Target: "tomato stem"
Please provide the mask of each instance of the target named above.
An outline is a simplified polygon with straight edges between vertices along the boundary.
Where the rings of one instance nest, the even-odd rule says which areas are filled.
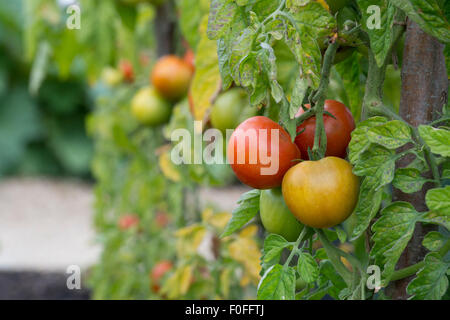
[[[401,279],[406,278],[415,274],[421,269],[424,267],[425,263],[424,261],[421,261],[413,265],[394,271],[392,275],[389,280],[392,281],[396,281]],[[450,249],[450,241],[446,241],[444,245],[438,252],[441,257],[444,257]]]
[[[291,261],[295,254],[297,254],[298,250],[300,244],[307,232],[308,227],[305,226],[297,239],[290,254],[285,262],[283,267],[286,268],[288,267]]]
[[[327,141],[324,125],[323,114],[324,112],[325,96],[328,88],[331,69],[335,56],[337,50],[339,46],[338,42],[334,38],[334,40],[328,47],[325,53],[324,58],[321,75],[321,80],[318,89],[314,95],[311,102],[316,118],[316,122],[314,142],[312,150],[315,159],[319,159],[324,157],[326,149]]]
[[[326,252],[328,257],[333,265],[335,269],[341,276],[344,280],[350,289],[352,285],[352,274],[345,266],[342,262],[340,258],[340,253],[337,248],[332,245],[323,231],[324,230],[316,229],[315,230]]]

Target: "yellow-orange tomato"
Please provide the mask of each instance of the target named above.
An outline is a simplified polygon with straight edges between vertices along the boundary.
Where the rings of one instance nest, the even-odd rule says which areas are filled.
[[[150,80],[158,92],[165,98],[172,101],[177,100],[186,95],[193,75],[193,71],[190,64],[178,57],[173,55],[168,55],[159,59],[156,63],[152,71]]]
[[[282,186],[282,190],[283,196],[288,207],[295,217],[304,224],[316,228],[327,228],[332,227],[344,221],[353,211],[357,203],[359,190],[359,178],[352,173],[352,167],[348,161],[335,157],[327,157],[317,161],[304,161],[294,166],[287,171],[283,179]]]

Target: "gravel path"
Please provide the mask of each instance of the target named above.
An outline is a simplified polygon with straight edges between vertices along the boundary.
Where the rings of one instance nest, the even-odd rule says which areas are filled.
[[[92,224],[92,207],[93,197],[91,185],[72,180],[55,180],[44,178],[14,178],[0,181],[0,270],[64,272],[69,265],[78,265],[83,270],[95,263],[100,253],[100,247],[94,244],[95,233]],[[240,195],[249,189],[244,187],[216,188],[215,189],[205,188],[200,190],[199,198],[202,207],[211,203],[220,209],[231,211],[235,206]]]
[[[93,196],[91,190],[91,186],[75,181],[65,181],[36,178],[4,179],[0,184],[0,270],[28,270],[65,271],[68,266],[73,264],[78,265],[82,268],[89,266],[95,262],[99,254],[99,247],[95,245],[93,241],[95,234],[91,224],[91,217]]]

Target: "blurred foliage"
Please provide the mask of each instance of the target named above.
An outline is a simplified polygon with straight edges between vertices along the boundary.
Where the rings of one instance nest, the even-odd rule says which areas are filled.
[[[27,61],[24,56],[25,52],[21,38],[28,31],[25,12],[25,1],[2,1],[0,5],[0,147],[2,151],[0,155],[0,175],[22,174],[29,175],[43,174],[48,175],[76,175],[84,177],[89,176],[89,169],[92,152],[92,145],[85,133],[84,117],[89,111],[90,100],[88,94],[88,89],[83,78],[75,75],[70,75],[64,79],[60,79],[53,71],[53,65],[49,63],[44,65],[48,74],[46,78],[41,78],[41,86],[32,94],[29,85],[29,77],[32,72],[31,61]]]

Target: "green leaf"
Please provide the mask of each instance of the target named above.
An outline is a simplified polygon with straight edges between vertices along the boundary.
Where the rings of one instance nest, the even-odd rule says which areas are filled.
[[[124,26],[131,30],[134,30],[136,22],[137,16],[137,10],[136,6],[131,6],[123,3],[119,1],[115,1],[116,10],[119,15],[122,22]]]
[[[396,12],[396,8],[390,1],[384,0],[358,0],[357,2],[361,10],[362,16],[362,28],[368,33],[370,40],[370,47],[375,56],[376,62],[380,67],[386,59],[394,37],[393,31],[394,19]],[[372,6],[380,9],[379,21],[379,25],[372,26],[374,17],[376,17],[371,10],[367,9]]]
[[[321,287],[325,287],[330,281],[332,285],[329,289],[328,294],[337,300],[339,297],[339,292],[347,287],[345,282],[341,276],[336,271],[333,265],[330,260],[322,260],[320,263],[320,273],[319,278],[317,282]]]
[[[450,262],[445,262],[439,254],[434,252],[426,255],[424,260],[425,264],[423,268],[417,273],[417,277],[410,282],[407,288],[407,293],[412,295],[411,299],[416,300],[439,300],[446,293],[448,286],[447,272],[450,266]]]
[[[425,142],[430,148],[433,153],[441,155],[446,157],[450,157],[450,131],[445,129],[440,129],[434,128],[430,126],[424,125],[420,125],[418,129],[419,129],[419,133]]]
[[[367,229],[369,225],[371,220],[375,217],[380,208],[382,200],[383,188],[376,189],[370,184],[368,179],[366,177],[363,182],[360,188],[360,192],[359,196],[358,203],[354,211],[357,220],[356,225],[352,233],[352,239],[356,239]]]
[[[300,73],[296,78],[292,93],[291,102],[290,100],[289,116],[292,120],[294,118],[299,109],[302,104],[308,88],[308,83],[306,79],[302,77]]]
[[[437,38],[443,42],[448,43],[450,42],[450,27],[448,19],[443,9],[439,6],[438,1],[434,0],[391,0],[392,4],[403,10],[408,16],[411,19],[419,25],[424,31]]]
[[[405,193],[413,193],[418,191],[422,189],[424,183],[428,181],[427,179],[421,176],[421,172],[417,169],[413,168],[401,168],[396,170],[393,182],[394,187],[400,190]]]
[[[413,234],[416,222],[421,218],[421,214],[416,211],[412,205],[406,202],[394,202],[381,211],[381,216],[372,227],[373,234],[372,239],[374,243],[370,254],[375,259],[375,263],[380,266],[384,266],[383,277],[386,281],[389,279],[400,256],[406,247]]]
[[[231,55],[233,42],[237,39],[246,27],[245,20],[245,16],[239,10],[235,15],[229,29],[224,36],[219,39],[217,44],[218,48],[219,67],[222,78],[223,86],[222,84],[223,89],[227,89],[231,84],[233,80],[231,68],[230,63],[230,57]]]
[[[208,22],[207,35],[210,40],[218,39],[220,37],[225,34],[228,29],[238,7],[233,0],[211,0],[209,17]]]
[[[425,236],[423,241],[422,242],[423,246],[427,248],[428,250],[433,251],[438,251],[445,243],[445,242],[449,240],[449,237],[442,234],[436,231],[431,231]]]
[[[349,159],[352,164],[355,164],[358,160],[358,159],[362,152],[364,152],[369,146],[371,144],[367,137],[367,133],[369,129],[383,124],[387,122],[387,118],[376,116],[378,117],[373,117],[361,122],[357,125],[356,129],[352,131],[351,136],[351,140],[349,144]]]
[[[431,211],[437,211],[447,214],[445,215],[450,215],[450,186],[447,186],[443,188],[438,188],[432,189],[427,192],[425,200],[428,207]]]
[[[336,233],[340,242],[343,243],[345,243],[347,239],[347,235],[346,231],[342,228],[338,226],[339,227],[335,227]]]
[[[387,184],[391,183],[394,177],[396,156],[394,151],[390,150],[378,145],[371,145],[370,148],[362,153],[359,160],[355,165],[353,169],[353,174],[360,176],[365,176],[369,184],[377,189]]]
[[[367,135],[370,142],[376,143],[389,149],[396,149],[402,146],[411,141],[411,131],[409,127],[403,122],[398,120],[393,120],[381,125],[372,128],[368,130]]]
[[[309,253],[302,252],[299,254],[297,268],[301,278],[308,283],[314,282],[318,278],[319,274],[319,268],[317,263],[315,260]]]
[[[269,234],[264,241],[263,253],[262,260],[264,264],[273,264],[278,263],[281,254],[284,248],[291,244],[285,239],[281,236],[276,234]]]
[[[256,189],[243,193],[237,203],[239,205],[232,213],[232,217],[226,226],[224,231],[221,236],[222,237],[228,236],[235,232],[251,220],[257,213],[259,209],[260,190]]]
[[[349,101],[349,107],[352,114],[356,122],[360,119],[360,118],[363,95],[361,82],[361,78],[360,76],[362,72],[361,67],[359,62],[360,58],[359,54],[355,52],[349,59],[346,59],[340,63],[336,64],[335,67],[341,78],[347,96]]]
[[[290,267],[285,268],[278,264],[277,264],[272,267],[267,270],[267,271],[261,279],[258,286],[257,293],[257,300],[293,300],[295,297],[295,270]]]
[[[438,188],[429,190],[426,195],[425,200],[428,207],[431,210],[422,217],[424,222],[432,223],[441,225],[450,230],[450,186],[447,186],[443,188]]]
[[[234,80],[237,84],[241,84],[243,77],[241,76],[243,70],[242,66],[251,66],[244,63],[249,56],[252,49],[253,41],[256,36],[256,30],[252,27],[246,27],[243,31],[232,43],[231,48],[231,52],[229,62],[231,74]]]
[[[181,0],[176,1],[179,17],[178,21],[184,38],[188,41],[190,47],[194,49],[196,48],[200,37],[199,29],[201,21],[203,16],[208,13],[208,7],[203,6],[201,1]]]

